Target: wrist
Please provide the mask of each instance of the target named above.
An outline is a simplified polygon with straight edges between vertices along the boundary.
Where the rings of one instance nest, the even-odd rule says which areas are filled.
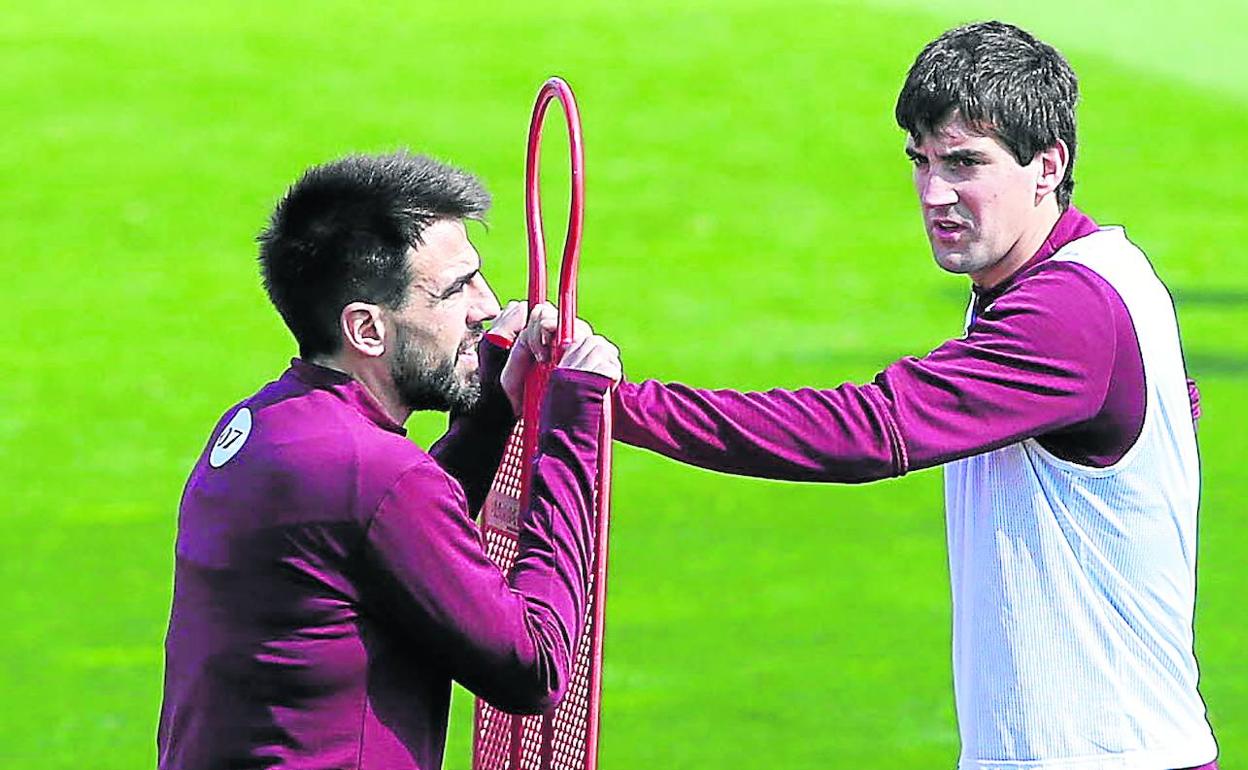
[[[575,426],[595,429],[601,419],[603,404],[613,384],[609,377],[592,372],[555,367],[548,380],[541,413],[542,428],[571,428]]]

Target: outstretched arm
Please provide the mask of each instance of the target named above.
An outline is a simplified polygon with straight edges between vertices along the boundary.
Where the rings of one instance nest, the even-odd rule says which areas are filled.
[[[698,466],[733,474],[804,481],[865,482],[897,475],[986,451],[1093,419],[1105,402],[1115,358],[1114,320],[1106,287],[1079,267],[1064,265],[1047,269],[997,301],[962,339],[948,341],[923,358],[908,357],[891,364],[868,385],[844,384],[835,388],[744,392],[702,389],[653,381],[621,384],[615,395],[615,435],[617,439]]]

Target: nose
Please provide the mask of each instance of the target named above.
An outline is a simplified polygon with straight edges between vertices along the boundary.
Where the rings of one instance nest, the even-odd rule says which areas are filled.
[[[924,207],[931,208],[949,206],[958,202],[957,192],[953,184],[937,171],[926,170],[916,173],[916,183],[921,203]]]
[[[497,298],[492,289],[481,273],[477,273],[468,287],[473,293],[473,301],[470,308],[469,323],[476,324],[495,318],[502,311]]]

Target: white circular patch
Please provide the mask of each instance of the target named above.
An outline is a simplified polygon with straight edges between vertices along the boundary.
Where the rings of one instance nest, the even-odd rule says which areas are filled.
[[[249,408],[243,407],[238,410],[228,423],[224,427],[214,443],[209,458],[209,464],[214,468],[219,468],[235,456],[245,443],[250,433],[252,426],[252,417]]]

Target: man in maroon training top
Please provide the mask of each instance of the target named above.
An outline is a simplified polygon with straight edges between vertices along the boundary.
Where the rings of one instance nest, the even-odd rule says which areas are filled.
[[[1199,692],[1192,643],[1199,471],[1193,422],[1197,411],[1196,391],[1186,381],[1173,306],[1143,254],[1115,227],[1101,227],[1070,203],[1074,182],[1076,77],[1060,53],[1016,27],[991,21],[951,30],[924,48],[909,72],[896,106],[933,255],[942,269],[970,276],[974,290],[965,333],[921,358],[907,357],[888,366],[868,385],[746,393],[648,381],[622,384],[615,396],[615,437],[692,464],[730,473],[791,480],[865,482],[944,464],[954,627],[954,680],[964,770],[1155,770],[1215,763],[1216,749]]]
[[[474,522],[515,419],[534,329],[526,329],[510,355],[506,349],[526,321],[522,303],[500,312],[463,223],[484,215],[490,200],[475,178],[422,156],[355,156],[309,170],[286,194],[261,237],[260,262],[268,294],[298,342],[300,355],[279,378],[224,413],[190,475],[179,510],[174,597],[166,645],[164,700],[158,733],[159,767],[180,770],[251,768],[390,770],[441,768],[452,678],[506,711],[538,712],[554,704],[566,689],[584,616],[589,553],[589,525],[602,399],[620,372],[618,350],[583,330],[551,377],[542,420],[531,507],[524,515],[519,556],[510,582],[486,556]],[[452,409],[451,430],[427,452],[406,439],[403,422],[418,409]]]

